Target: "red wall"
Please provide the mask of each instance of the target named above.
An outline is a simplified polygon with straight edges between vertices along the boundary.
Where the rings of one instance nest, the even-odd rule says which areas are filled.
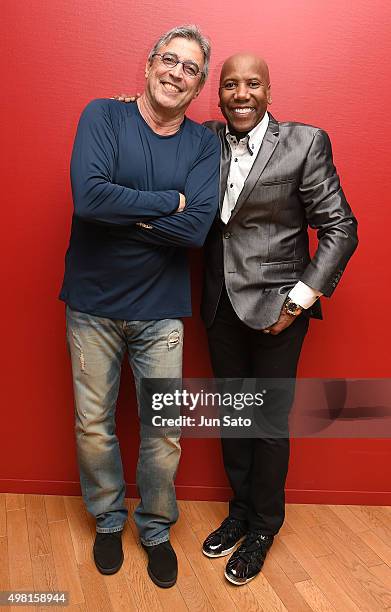
[[[390,377],[389,284],[390,180],[390,94],[389,69],[391,53],[389,30],[391,6],[388,0],[356,0],[352,3],[335,0],[288,0],[233,2],[199,0],[191,9],[181,0],[163,2],[115,0],[3,0],[0,38],[2,69],[2,236],[3,410],[0,455],[0,491],[79,493],[73,433],[73,406],[70,369],[64,336],[64,305],[57,300],[71,220],[71,199],[68,167],[78,114],[89,99],[143,88],[143,67],[149,47],[158,35],[176,24],[197,22],[213,41],[212,76],[188,114],[195,119],[217,118],[217,79],[224,57],[239,50],[251,50],[263,55],[270,64],[273,92],[272,112],[277,118],[303,121],[322,126],[329,132],[345,191],[359,219],[361,244],[332,299],[324,302],[325,322],[314,321],[302,355],[300,375],[304,377]],[[294,440],[287,496],[292,501],[390,503],[391,446],[389,440]],[[217,440],[186,440],[178,480],[178,496],[198,498],[226,498],[228,493]],[[210,374],[204,331],[198,315],[200,272],[200,253],[193,253],[193,296],[195,316],[186,322],[185,376],[206,376]],[[133,387],[126,368],[119,407],[118,422],[127,482],[133,483],[137,446],[136,422]]]

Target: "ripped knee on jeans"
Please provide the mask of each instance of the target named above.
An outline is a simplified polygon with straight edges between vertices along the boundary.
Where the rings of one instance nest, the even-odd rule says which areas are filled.
[[[85,372],[86,367],[85,358],[84,352],[79,339],[75,331],[73,329],[72,331],[72,336],[74,344],[79,354],[79,358],[80,368],[82,372]]]
[[[167,345],[169,350],[176,347],[180,342],[181,336],[180,331],[176,329],[176,330],[171,331],[167,338]]]

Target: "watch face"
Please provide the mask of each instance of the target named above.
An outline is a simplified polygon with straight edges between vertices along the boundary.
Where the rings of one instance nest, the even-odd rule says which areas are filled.
[[[290,301],[286,303],[286,309],[289,314],[295,315],[297,311],[300,307],[295,303],[291,301]]]

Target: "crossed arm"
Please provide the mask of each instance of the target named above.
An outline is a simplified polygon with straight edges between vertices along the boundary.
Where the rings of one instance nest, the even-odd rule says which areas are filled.
[[[153,245],[174,246],[201,246],[205,238],[217,209],[218,194],[219,145],[216,137],[205,129],[199,153],[188,174],[183,195],[176,190],[158,191],[146,191],[133,189],[114,183],[113,179],[118,149],[115,119],[110,114],[109,101],[95,100],[88,105],[82,114],[77,131],[71,162],[71,177],[74,206],[74,214],[88,222],[103,224],[128,226],[130,234],[134,238]]]

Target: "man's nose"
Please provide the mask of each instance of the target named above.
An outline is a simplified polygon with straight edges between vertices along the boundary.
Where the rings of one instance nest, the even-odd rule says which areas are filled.
[[[238,83],[237,87],[235,91],[235,98],[238,99],[248,99],[249,95],[249,91],[246,83]]]
[[[181,63],[178,63],[177,65],[169,69],[169,73],[175,78],[178,79],[182,79],[183,77],[183,67]]]

